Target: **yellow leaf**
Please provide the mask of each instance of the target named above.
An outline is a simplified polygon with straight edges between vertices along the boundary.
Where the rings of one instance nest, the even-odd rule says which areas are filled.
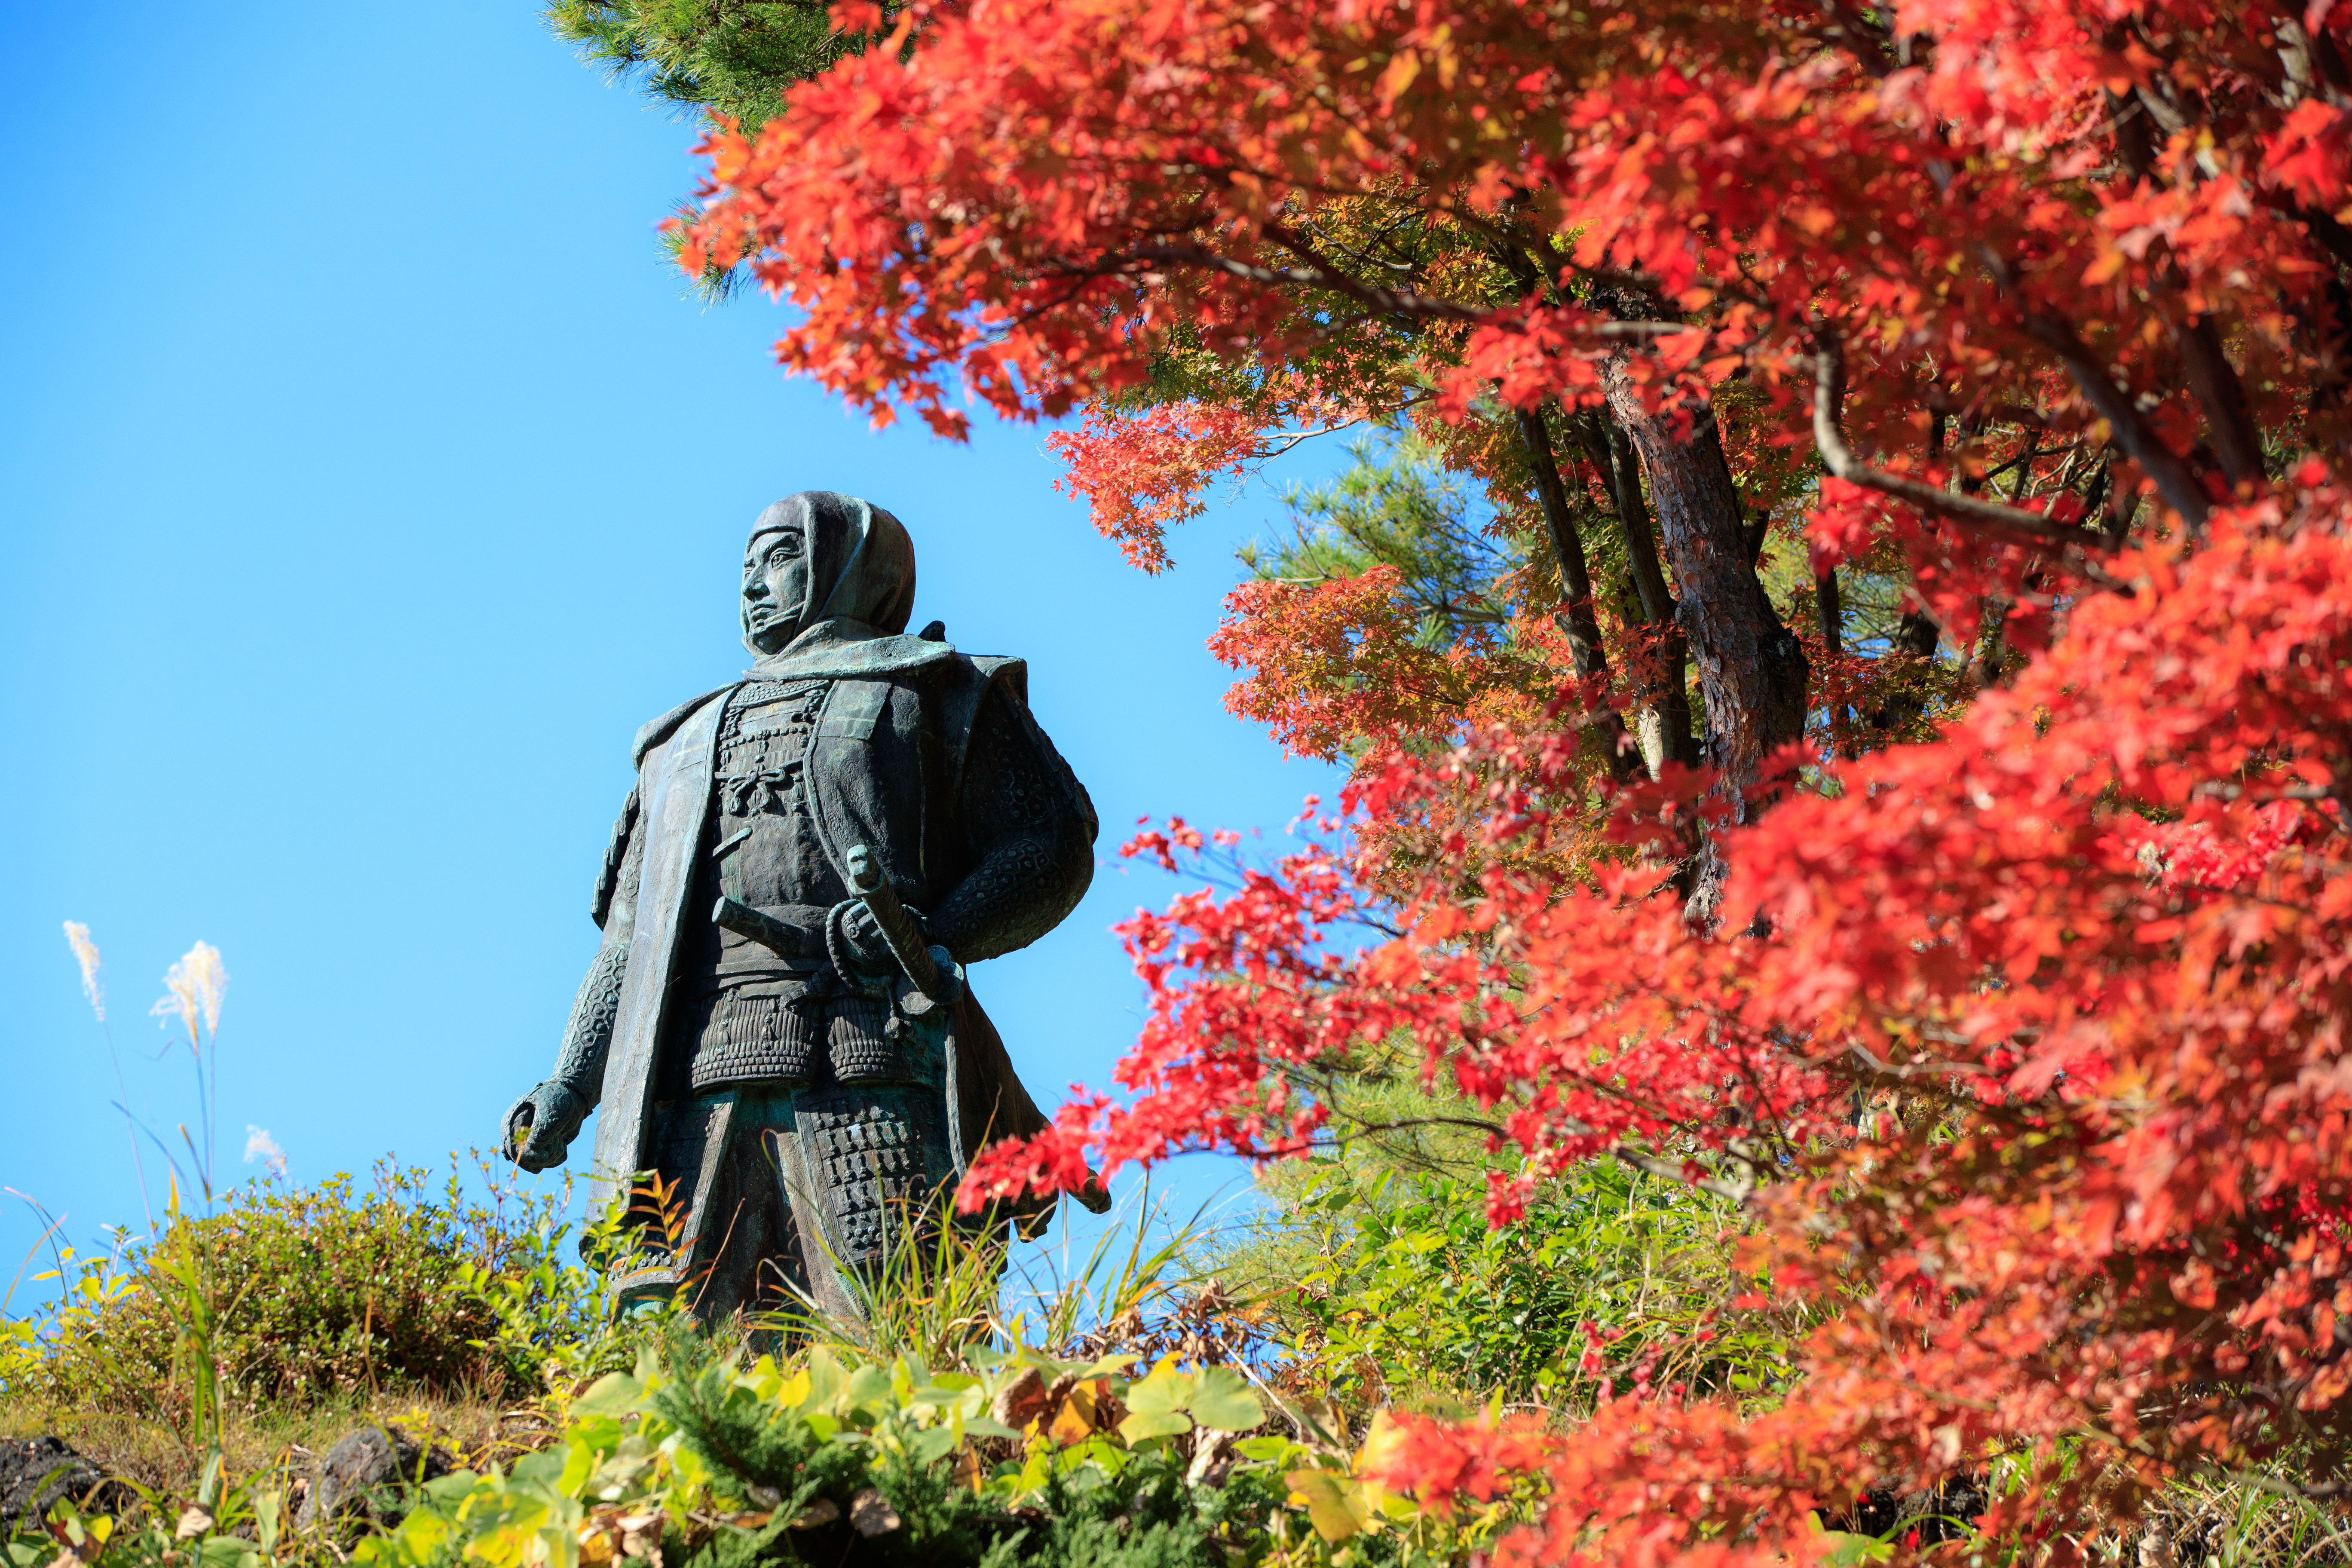
[[[1818,237],[1833,228],[1838,221],[1838,214],[1823,204],[1801,202],[1791,205],[1785,214],[1787,220],[1809,236]]]
[[[1391,1420],[1387,1408],[1376,1411],[1365,1440],[1355,1458],[1354,1468],[1360,1475],[1375,1468],[1384,1468],[1397,1447],[1404,1441],[1404,1432]]]
[[[1392,100],[1408,89],[1420,72],[1421,63],[1416,50],[1405,49],[1394,56],[1383,74],[1379,91],[1384,99]]]
[[[1058,1446],[1065,1447],[1082,1441],[1097,1429],[1097,1402],[1092,1384],[1079,1384],[1068,1392],[1047,1430],[1048,1437]]]
[[[1314,1528],[1324,1540],[1337,1543],[1362,1531],[1370,1521],[1370,1509],[1350,1479],[1328,1471],[1307,1469],[1292,1472],[1286,1478],[1292,1489],[1289,1500],[1306,1506]]]

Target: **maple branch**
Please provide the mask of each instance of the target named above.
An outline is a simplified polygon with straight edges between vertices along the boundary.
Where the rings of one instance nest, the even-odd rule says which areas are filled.
[[[1768,1151],[1759,1151],[1751,1141],[1732,1137],[1712,1151],[1745,1167],[1750,1174],[1742,1178],[1728,1178],[1716,1173],[1695,1156],[1677,1161],[1624,1139],[1612,1139],[1603,1151],[1611,1157],[1656,1176],[1684,1184],[1744,1205],[1761,1185],[1761,1175],[1773,1172],[1779,1163]],[[1599,1130],[1571,1114],[1560,1117],[1559,1129],[1570,1137],[1598,1136]],[[1694,1164],[1709,1174],[1694,1181],[1688,1172]],[[1461,1119],[1461,1124],[1478,1128],[1491,1124]],[[1497,1138],[1509,1136],[1504,1129],[1493,1128]],[[1450,1121],[1458,1119],[1434,1118],[1431,1121]],[[1400,1130],[1411,1123],[1398,1123]]]
[[[2283,209],[2289,216],[2303,224],[2311,237],[2338,263],[2352,268],[2352,230],[2326,211],[2289,204]]]
[[[2144,411],[2118,384],[2070,323],[2044,310],[2024,304],[2019,298],[2019,278],[2010,262],[1989,247],[1979,246],[1978,254],[2001,292],[2018,303],[2026,332],[2056,354],[2073,380],[2114,433],[2115,443],[2157,484],[2158,493],[2192,531],[2202,531],[2210,506],[2189,467],[2162,438]]]
[[[1286,229],[1269,225],[1267,236],[1312,265],[1308,268],[1274,268],[1237,259],[1196,245],[1158,245],[1136,248],[1107,265],[1088,267],[1062,263],[1062,270],[1077,276],[1102,276],[1132,262],[1192,265],[1243,280],[1277,287],[1314,288],[1339,293],[1375,311],[1414,318],[1485,324],[1502,313],[1498,308],[1464,304],[1412,291],[1380,288],[1353,278],[1320,255],[1310,242]],[[1590,337],[1605,342],[1642,342],[1687,331],[1691,328],[1680,321],[1620,321],[1587,322],[1582,329]]]
[[[2030,547],[2055,544],[2075,551],[2105,545],[2096,536],[2053,521],[2045,514],[1952,493],[1937,486],[1868,466],[1846,444],[1841,427],[1845,374],[1842,332],[1829,322],[1819,322],[1813,327],[1815,381],[1813,431],[1816,446],[1832,475],[1846,482],[1901,500],[1939,518],[1970,526],[2011,543]]]
[[[1694,1181],[1687,1173],[1693,1163],[1706,1170],[1704,1163],[1695,1159],[1678,1162],[1652,1153],[1626,1142],[1612,1142],[1608,1152],[1613,1157],[1654,1175],[1707,1191],[1742,1206],[1753,1196],[1759,1184],[1753,1176],[1734,1180],[1712,1174]],[[1768,1167],[1749,1154],[1727,1145],[1721,1151],[1748,1167],[1751,1173]]]
[[[1622,432],[1596,411],[1585,410],[1571,417],[1570,426],[1601,479],[1618,516],[1630,568],[1646,622],[1660,628],[1673,624],[1677,606],[1663,575],[1640,483],[1637,461]]]
[[[2223,782],[2207,782],[2196,785],[2191,792],[2193,795],[2235,801],[2246,797],[2251,792],[2256,801],[2280,801],[2308,802],[2342,799],[2337,790],[2329,786],[2299,785],[2267,791],[2250,792],[2242,785]]]
[[[1418,396],[1407,395],[1391,406],[1371,409],[1363,415],[1317,429],[1309,429],[1274,438],[1253,454],[1250,461],[1266,461],[1286,454],[1309,439],[1351,428],[1376,419],[1385,419],[1433,400],[1433,395],[1424,394]]]
[[[2155,481],[2159,494],[2192,530],[2201,531],[2210,513],[2210,504],[2186,463],[2166,443],[2134,400],[2127,396],[2070,325],[2045,311],[2030,309],[2021,313],[2028,331],[2056,353],[2073,379],[2115,433],[2116,443]]]
[[[1508,1129],[1501,1123],[1485,1118],[1433,1114],[1379,1121],[1349,1118],[1347,1126],[1332,1135],[1329,1143],[1343,1143],[1349,1137],[1372,1133],[1413,1131],[1423,1127],[1444,1126],[1479,1131],[1497,1139],[1508,1138]]]
[[[1376,311],[1418,318],[1481,323],[1494,314],[1486,308],[1467,306],[1407,290],[1384,289],[1360,282],[1325,263],[1313,270],[1297,268],[1271,268],[1242,261],[1195,245],[1163,245],[1142,247],[1127,253],[1129,259],[1150,262],[1169,262],[1196,266],[1244,280],[1270,286],[1318,288],[1342,294]],[[1298,253],[1307,255],[1276,231],[1269,229],[1278,242]],[[1083,269],[1094,273],[1116,268]]]
[[[2049,416],[2023,403],[1984,404],[1979,399],[1961,398],[1931,382],[1918,390],[1919,401],[1932,412],[1947,417],[1958,415],[1970,428],[1980,428],[1986,422],[2020,425],[2037,431],[2048,432],[2053,426]]]
[[[2313,803],[2333,803],[2338,807],[2336,814],[2319,813],[2321,819],[2336,831],[2352,837],[2352,801],[2340,787],[2326,785],[2297,785],[2271,790],[2252,791],[2242,785],[2210,780],[2195,786],[2190,793],[2193,796],[2234,801],[2250,798],[2256,804],[2281,802]]]
[[[2169,331],[2188,375],[2189,390],[2205,415],[2215,451],[2230,486],[2257,484],[2263,479],[2260,432],[2256,429],[2242,382],[2228,359],[2210,312],[2192,310],[2183,320],[2166,313]],[[2133,115],[2110,89],[2107,99],[2115,113],[2116,155],[2126,172],[2133,180],[2166,184],[2144,116]],[[2169,241],[2158,237],[2147,255],[2167,290],[2178,298],[2188,294],[2188,281]],[[2175,134],[2185,128],[2175,113],[2159,108],[2164,95],[2151,84],[2134,89],[2132,101]]]

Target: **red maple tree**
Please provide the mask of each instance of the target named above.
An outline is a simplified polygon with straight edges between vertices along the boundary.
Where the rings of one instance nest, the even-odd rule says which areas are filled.
[[[1744,1195],[1774,1292],[1823,1304],[1797,1387],[1769,1414],[1645,1385],[1608,1399],[1571,1446],[1510,1430],[1416,1423],[1391,1480],[1437,1499],[1547,1470],[1546,1525],[1502,1546],[1511,1562],[1811,1561],[1822,1548],[1809,1519],[1880,1484],[1920,1489],[2010,1455],[2027,1480],[1990,1504],[1985,1528],[2055,1553],[2089,1502],[2126,1514],[2170,1476],[2288,1455],[2315,1494],[2345,1485],[2352,1290],[2340,1220],[2352,1174],[2352,499],[2342,485],[2352,213],[2352,10],[2210,0],[1714,0],[1658,9],[1600,0],[973,0],[909,7],[885,45],[800,86],[754,138],[719,132],[686,264],[746,265],[796,311],[781,357],[882,418],[902,406],[958,435],[957,388],[1014,417],[1087,416],[1057,439],[1101,527],[1149,568],[1204,485],[1307,428],[1401,414],[1449,447],[1549,559],[1505,644],[1417,644],[1381,575],[1243,589],[1219,648],[1247,673],[1235,702],[1294,746],[1357,763],[1335,839],[1127,927],[1152,1012],[1110,1095],[1076,1097],[1045,1137],[990,1151],[966,1198],[1204,1147],[1276,1158],[1310,1146],[1328,1109],[1298,1085],[1403,1036],[1436,1080],[1489,1110],[1520,1163],[1490,1194],[1497,1216],[1568,1163],[1608,1152]],[[1844,647],[1834,607],[1841,563],[1894,563],[1926,634],[1915,647]],[[1795,522],[1810,542],[1820,631],[1791,633],[1757,575],[1764,535]],[[1983,651],[1925,741],[1886,683],[1942,640]],[[1402,936],[1350,948],[1334,926],[1375,907]],[[1181,827],[1134,846],[1178,864],[1200,841]],[[1612,601],[1591,574],[1604,543],[1631,587]],[[1702,728],[1670,721],[1690,662]]]

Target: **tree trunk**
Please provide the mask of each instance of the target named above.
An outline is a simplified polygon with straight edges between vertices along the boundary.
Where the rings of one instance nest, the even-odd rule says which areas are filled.
[[[1905,611],[1890,641],[1889,652],[1926,658],[1934,657],[1941,636],[1935,619],[1922,610]],[[1903,730],[1917,720],[1924,710],[1927,700],[1924,691],[1894,697],[1864,715],[1870,728],[1883,737]]]
[[[1817,626],[1826,657],[1834,662],[1843,658],[1843,612],[1840,584],[1833,567],[1814,574]],[[1852,711],[1840,702],[1829,707],[1828,719],[1839,755],[1851,759],[1855,753],[1852,731]]]
[[[1569,637],[1575,671],[1585,682],[1606,681],[1607,668],[1587,563],[1541,413],[1523,409],[1516,411],[1519,428],[1528,451],[1539,502],[1567,595],[1559,623]],[[1622,781],[1631,775],[1633,759],[1624,745],[1622,721],[1613,709],[1609,709],[1592,724],[1612,777]]]
[[[1676,616],[1696,660],[1706,731],[1703,755],[1724,776],[1720,785],[1737,822],[1752,821],[1771,798],[1763,783],[1765,758],[1803,735],[1809,671],[1801,646],[1782,624],[1758,579],[1748,554],[1746,522],[1711,412],[1695,414],[1687,439],[1677,438],[1672,413],[1648,414],[1619,358],[1607,362],[1604,381],[1612,412],[1641,454],[1658,521],[1662,548],[1680,594]],[[1688,900],[1693,919],[1712,923],[1720,900],[1723,868],[1719,857],[1708,854]]]
[[[1587,457],[1602,477],[1615,510],[1649,645],[1632,656],[1644,706],[1636,715],[1638,738],[1652,777],[1660,777],[1668,763],[1696,765],[1701,762],[1691,726],[1685,675],[1688,661],[1687,641],[1675,620],[1676,605],[1664,579],[1641,485],[1638,459],[1622,429],[1595,411],[1576,416],[1570,424]]]

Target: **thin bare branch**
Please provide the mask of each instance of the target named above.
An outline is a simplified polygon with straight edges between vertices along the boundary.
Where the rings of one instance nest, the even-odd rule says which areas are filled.
[[[1953,493],[1937,486],[1870,467],[1848,447],[1841,428],[1844,378],[1843,335],[1833,324],[1822,321],[1813,328],[1815,384],[1813,426],[1816,446],[1831,473],[1844,481],[1908,502],[1938,518],[1966,525],[2011,543],[2030,547],[2057,546],[2077,552],[2105,547],[2101,536],[2055,522],[2044,514]]]

